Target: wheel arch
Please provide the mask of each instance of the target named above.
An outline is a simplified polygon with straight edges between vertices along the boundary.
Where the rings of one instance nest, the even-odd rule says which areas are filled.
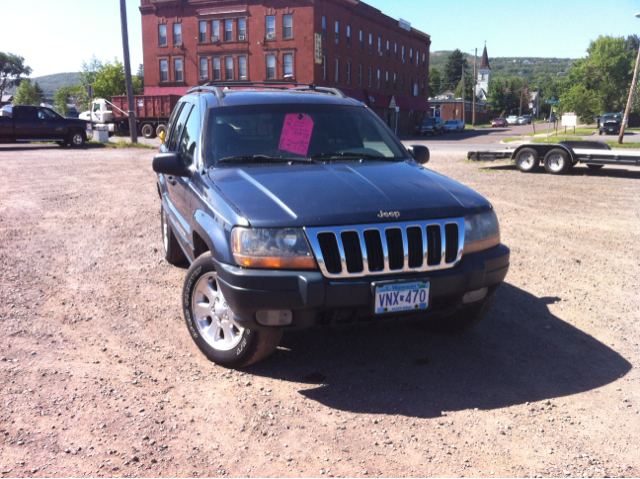
[[[213,217],[201,210],[197,210],[194,214],[194,222],[192,226],[192,239],[194,259],[198,257],[205,252],[210,251],[213,258],[220,262],[228,264],[235,264],[235,260],[232,256],[229,246],[230,226],[228,230],[225,228],[226,222],[221,225]]]

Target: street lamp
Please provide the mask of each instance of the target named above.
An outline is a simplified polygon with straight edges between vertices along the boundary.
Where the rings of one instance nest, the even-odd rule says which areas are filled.
[[[636,85],[638,73],[638,67],[640,63],[640,49],[639,47],[632,83],[630,89],[628,100],[623,120],[621,126],[619,135],[618,144],[623,144],[623,138],[626,126],[628,123],[628,119],[632,103]],[[636,18],[640,18],[640,13],[636,13],[635,16]]]

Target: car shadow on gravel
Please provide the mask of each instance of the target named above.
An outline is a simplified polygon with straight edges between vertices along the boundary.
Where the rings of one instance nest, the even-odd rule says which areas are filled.
[[[293,332],[285,335],[280,347],[272,357],[247,369],[248,373],[301,384],[299,394],[329,407],[346,412],[399,415],[424,418],[441,416],[441,412],[474,409],[488,410],[585,392],[612,382],[625,375],[633,366],[609,347],[550,313],[547,305],[562,301],[555,297],[538,298],[510,284],[503,284],[491,311],[482,323],[472,330],[456,336],[438,335],[427,332],[417,324],[370,325],[352,328]]]
[[[636,170],[632,170],[622,169],[618,167],[614,168],[607,168],[607,166],[601,169],[593,170],[584,165],[578,165],[567,172],[563,176],[582,176],[605,177],[617,178],[640,179],[640,171]],[[491,172],[492,171],[513,171],[518,172],[517,167],[513,164],[487,165],[486,164],[479,167],[481,171]],[[541,165],[535,172],[529,173],[522,173],[524,174],[549,175]]]

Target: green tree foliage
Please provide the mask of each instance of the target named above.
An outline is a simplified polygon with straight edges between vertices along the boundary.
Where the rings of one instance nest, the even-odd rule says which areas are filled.
[[[55,110],[63,116],[67,116],[70,112],[67,103],[69,103],[69,99],[74,96],[79,87],[75,86],[66,86],[60,88],[55,92],[54,97],[54,101],[53,106]]]
[[[34,86],[34,88],[38,97],[39,101],[39,103],[44,103],[46,99],[43,91],[37,81],[35,81]]]
[[[465,86],[464,90],[465,90],[464,98],[468,100],[472,100],[473,90],[473,78],[472,74],[466,73],[465,76]],[[463,94],[463,83],[461,78],[455,90],[454,95],[455,98],[462,98]]]
[[[462,75],[462,68],[468,68],[468,63],[464,55],[460,50],[456,49],[449,55],[444,71],[444,89],[455,89],[460,82]]]
[[[144,65],[142,64],[140,64],[137,71],[136,76],[140,81],[141,85],[144,85]]]
[[[40,100],[38,94],[34,86],[29,79],[23,79],[16,91],[14,95],[14,104],[19,105],[40,105]]]
[[[592,42],[587,50],[588,55],[585,59],[576,60],[573,70],[566,80],[561,98],[563,111],[575,111],[582,121],[593,122],[594,117],[607,112],[620,112],[624,110],[632,79],[636,53],[633,49],[637,38],[631,37],[627,39],[602,36]]]
[[[438,95],[444,91],[443,86],[443,79],[442,72],[436,68],[429,68],[429,96],[432,97]]]
[[[506,108],[506,103],[505,82],[501,80],[495,80],[491,79],[489,83],[487,92],[488,102],[491,106],[493,112],[497,115],[501,114]]]
[[[0,52],[0,97],[4,94],[5,90],[20,85],[24,76],[29,76],[33,70],[30,67],[24,64],[24,58],[20,56],[9,53]]]

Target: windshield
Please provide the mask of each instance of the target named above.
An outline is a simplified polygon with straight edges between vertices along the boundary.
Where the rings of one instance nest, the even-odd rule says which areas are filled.
[[[436,119],[432,117],[428,117],[430,118],[424,118],[423,121],[423,125],[432,125],[436,124]]]
[[[316,158],[325,160],[338,159],[342,160],[357,159],[405,160],[409,158],[399,142],[374,113],[362,107],[294,103],[278,105],[270,104],[212,108],[209,112],[205,151],[205,166],[212,166],[221,161],[250,161],[257,158],[262,162],[272,160],[306,161]]]
[[[453,124],[457,124],[457,121],[455,120],[449,120],[445,123],[449,125]]]
[[[621,120],[621,114],[605,114],[607,115],[603,115],[602,118],[605,121],[610,121]]]

